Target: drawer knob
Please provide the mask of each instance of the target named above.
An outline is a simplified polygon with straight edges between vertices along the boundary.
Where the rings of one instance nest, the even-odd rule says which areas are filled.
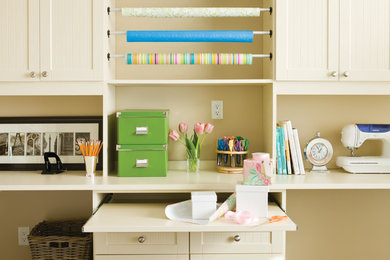
[[[338,74],[337,71],[332,71],[331,74],[332,77],[337,77]]]
[[[138,242],[140,243],[144,243],[145,241],[145,237],[141,236],[138,238]]]
[[[233,238],[235,242],[239,242],[241,239],[239,235],[235,235]]]
[[[32,72],[29,73],[31,74],[29,74],[31,78],[36,78],[37,75],[36,74],[33,70]]]
[[[351,72],[345,71],[343,75],[345,76],[343,77],[349,77],[350,73]]]
[[[42,74],[43,77],[48,77],[48,72],[47,71],[43,71]]]

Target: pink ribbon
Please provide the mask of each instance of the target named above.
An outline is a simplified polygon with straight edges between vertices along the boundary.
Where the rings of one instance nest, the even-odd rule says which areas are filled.
[[[225,219],[229,220],[241,225],[247,225],[257,223],[259,222],[259,218],[253,216],[250,212],[246,211],[239,211],[235,212],[231,211],[228,211],[225,215]]]

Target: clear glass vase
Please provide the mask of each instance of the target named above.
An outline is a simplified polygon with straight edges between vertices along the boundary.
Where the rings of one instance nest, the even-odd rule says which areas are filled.
[[[187,173],[194,173],[198,174],[199,173],[200,163],[200,159],[196,157],[194,158],[187,157]]]

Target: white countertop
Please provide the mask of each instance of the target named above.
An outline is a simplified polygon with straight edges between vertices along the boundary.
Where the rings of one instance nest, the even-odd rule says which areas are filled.
[[[206,225],[202,225],[190,223],[173,221],[168,219],[165,215],[165,208],[168,204],[149,204],[139,203],[135,204],[121,203],[107,203],[102,206],[88,221],[83,228],[83,232],[218,232],[223,231],[227,232],[232,231],[296,231],[296,224],[288,218],[280,222],[270,223],[265,219],[260,219],[265,224],[255,225],[239,225],[223,219],[219,219]],[[277,205],[271,203],[268,207],[268,213],[269,217],[276,216],[282,216],[286,215]]]
[[[201,171],[199,175],[187,175],[186,171],[174,170],[169,170],[167,177],[150,177],[140,178],[111,176],[107,177],[98,176],[93,179],[85,177],[85,171],[74,171],[66,172],[56,175],[41,175],[39,171],[24,172],[12,171],[4,171],[0,172],[0,191],[23,191],[46,190],[91,190],[105,192],[186,192],[200,190],[210,190],[218,192],[232,192],[235,188],[235,184],[242,182],[242,175],[238,174],[223,174],[212,171]],[[272,178],[272,184],[269,191],[277,190],[318,189],[390,189],[390,174],[353,174],[347,173],[341,170],[334,170],[327,174],[322,173],[301,175],[277,175]]]

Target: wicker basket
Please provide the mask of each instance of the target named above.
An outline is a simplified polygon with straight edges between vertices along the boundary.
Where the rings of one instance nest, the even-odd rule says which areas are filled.
[[[28,237],[30,247],[33,260],[76,260],[87,260],[92,259],[92,235],[89,233],[82,233],[82,227],[86,221],[77,220],[79,221],[62,221],[52,222],[44,221],[35,226]]]

